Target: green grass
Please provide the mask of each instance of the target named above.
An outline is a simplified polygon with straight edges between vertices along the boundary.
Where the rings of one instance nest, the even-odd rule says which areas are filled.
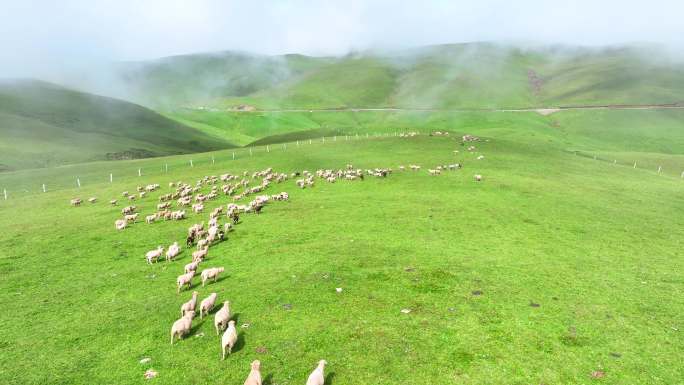
[[[5,382],[21,384],[140,383],[148,366],[160,372],[155,382],[167,384],[208,383],[242,384],[252,360],[261,359],[263,372],[275,384],[301,384],[318,359],[327,358],[333,384],[536,383],[677,384],[684,374],[680,359],[683,300],[675,294],[684,290],[680,252],[684,204],[680,198],[683,183],[679,178],[569,154],[562,142],[548,141],[555,129],[531,138],[533,127],[516,135],[503,121],[455,131],[451,138],[421,136],[410,139],[389,137],[318,142],[247,155],[242,149],[234,162],[229,151],[192,155],[196,166],[190,169],[187,156],[115,162],[120,171],[113,185],[105,182],[112,163],[97,163],[0,175],[0,186],[36,183],[39,171],[57,180],[71,180],[74,171],[101,179],[86,179],[82,189],[56,189],[46,194],[13,192],[2,204],[0,243],[0,303],[12,313],[4,319],[0,361]],[[231,301],[242,329],[242,346],[223,363],[211,320],[197,323],[190,337],[172,346],[168,343],[170,327],[189,293],[176,294],[173,281],[189,258],[187,250],[177,262],[147,266],[142,257],[148,249],[182,239],[188,225],[206,219],[206,213],[182,222],[139,224],[119,233],[112,227],[121,206],[114,208],[105,202],[140,184],[161,183],[165,192],[168,181],[194,181],[203,175],[256,170],[271,166],[281,171],[341,167],[350,162],[364,168],[416,163],[426,168],[457,161],[464,163],[464,169],[432,178],[425,172],[396,172],[388,178],[330,184],[319,182],[314,189],[298,190],[292,180],[273,186],[268,192],[289,191],[291,201],[270,203],[260,216],[246,215],[226,242],[211,249],[206,266],[225,266],[227,275],[217,283],[198,289],[202,298],[212,291]],[[486,135],[491,141],[476,143],[477,153],[464,152],[453,137],[464,132]],[[99,196],[98,204],[69,208],[69,198]],[[144,214],[153,210],[158,192],[136,203]],[[607,374],[601,381],[590,378],[595,369]],[[482,184],[471,181],[475,172],[485,176]],[[152,357],[151,365],[138,364],[142,357]],[[228,203],[223,196],[207,206]],[[473,159],[481,152],[486,160]]]
[[[144,157],[185,153],[232,147],[230,143],[164,117],[146,108],[119,100],[73,91],[44,82],[22,80],[0,82],[0,172],[25,168],[48,167],[70,163],[117,158],[131,152],[136,157]]]

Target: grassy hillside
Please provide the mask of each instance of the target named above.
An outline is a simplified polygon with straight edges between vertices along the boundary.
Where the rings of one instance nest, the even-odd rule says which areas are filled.
[[[53,166],[69,163],[108,159],[135,158],[194,152],[230,147],[230,143],[164,117],[146,108],[123,101],[74,91],[47,83],[29,80],[8,80],[0,82],[0,170],[4,171],[16,169]]]
[[[234,52],[218,52],[201,54],[176,56],[158,59],[153,61],[120,63],[116,71],[125,95],[132,100],[148,105],[165,107],[183,105],[200,105],[216,98],[235,97],[243,97],[265,89],[270,89],[282,82],[314,69],[328,62],[327,58],[315,58],[301,55],[265,56]]]
[[[583,137],[581,132],[562,132],[531,114],[462,117],[463,127],[449,137],[365,138],[273,147],[269,153],[258,147],[250,157],[245,149],[221,152],[17,172],[0,175],[0,187],[11,186],[9,201],[1,201],[0,236],[0,301],[12,314],[4,320],[0,360],[6,382],[21,384],[68,383],[141,383],[144,371],[152,367],[160,373],[154,381],[166,384],[209,383],[242,384],[251,360],[261,359],[263,375],[273,384],[302,384],[318,359],[328,359],[329,384],[541,383],[676,384],[684,374],[679,358],[684,301],[674,294],[684,290],[680,241],[684,235],[681,178],[621,164],[615,165],[566,152],[563,139]],[[240,343],[232,356],[222,362],[211,318],[195,322],[191,335],[181,342],[169,346],[169,330],[189,292],[175,293],[174,280],[190,257],[187,249],[176,262],[146,265],[143,256],[148,249],[183,239],[189,224],[207,220],[207,212],[181,222],[138,223],[120,233],[113,228],[120,209],[105,202],[138,185],[161,183],[162,190],[136,202],[143,215],[152,212],[169,181],[195,181],[204,175],[273,167],[284,172],[340,167],[350,162],[359,167],[393,167],[396,171],[386,179],[316,184],[314,189],[298,190],[292,180],[273,186],[268,192],[289,191],[291,201],[270,203],[260,215],[243,215],[228,241],[211,248],[205,266],[226,266],[226,276],[205,288],[195,284],[201,298],[216,291],[220,301],[229,299],[239,327]],[[68,180],[73,187],[73,175],[82,175],[83,188],[54,189],[46,194],[16,190],[47,179],[49,187]],[[489,141],[477,142],[474,154],[464,150],[454,138],[463,133],[483,134]],[[451,162],[463,163],[463,169],[431,178],[424,169]],[[69,198],[97,196],[101,202],[72,209]],[[422,164],[422,172],[398,172],[398,164]],[[617,139],[615,147],[647,149],[648,143],[624,144]],[[207,209],[233,201],[221,195]],[[477,172],[485,177],[480,184],[471,179]],[[115,166],[113,185],[105,180]],[[414,115],[401,121],[424,119]]]
[[[319,107],[379,107],[386,106],[416,108],[483,108],[599,104],[650,104],[684,102],[684,63],[673,62],[662,52],[635,48],[555,50],[551,49],[527,50],[495,44],[463,44],[431,47],[404,52],[380,54],[346,58],[317,69],[292,84],[286,83],[273,90],[256,92],[254,102],[270,106],[314,108]],[[357,73],[349,84],[350,70]],[[357,82],[365,84],[360,91]]]

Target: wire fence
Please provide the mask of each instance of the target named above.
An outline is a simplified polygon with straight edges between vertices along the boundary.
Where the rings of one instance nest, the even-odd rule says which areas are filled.
[[[271,153],[304,149],[309,146],[356,141],[396,136],[401,136],[401,131],[380,133],[354,133],[303,139],[293,141],[238,148],[205,153],[185,154],[169,157],[149,158],[116,162],[102,161],[49,168],[25,170],[0,174],[0,183],[2,183],[2,200],[11,200],[13,196],[24,196],[28,194],[45,193],[73,189],[79,189],[94,185],[135,180],[135,178],[146,177],[171,176],[178,171],[198,167],[226,167],[233,161],[248,159]],[[108,169],[109,172],[103,173],[103,169]]]

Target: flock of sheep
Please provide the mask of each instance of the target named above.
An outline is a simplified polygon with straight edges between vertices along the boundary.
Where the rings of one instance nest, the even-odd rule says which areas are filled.
[[[364,176],[386,177],[394,171],[390,168],[356,169],[350,164],[339,170],[320,169],[313,173],[305,171],[288,174],[275,172],[270,168],[250,174],[245,171],[241,176],[226,174],[218,176],[205,176],[193,185],[181,182],[171,182],[168,186],[174,190],[160,196],[156,212],[145,216],[145,223],[151,224],[161,220],[181,220],[187,218],[186,208],[190,207],[194,214],[203,213],[205,202],[219,198],[220,193],[231,198],[236,202],[249,195],[262,193],[272,183],[278,183],[297,177],[295,184],[301,188],[313,187],[316,178],[332,184],[339,180],[364,180]],[[184,266],[183,274],[178,276],[176,282],[177,294],[185,287],[190,288],[199,265],[207,258],[209,247],[226,240],[226,235],[239,221],[239,215],[249,213],[259,214],[264,206],[271,201],[284,201],[290,198],[286,192],[272,195],[258,195],[247,204],[228,203],[225,207],[225,217],[229,220],[220,227],[219,219],[224,213],[224,205],[211,210],[206,230],[203,222],[188,227],[186,242],[188,248],[196,247],[191,262]],[[180,318],[171,325],[171,344],[181,339],[190,332],[193,320],[198,311],[201,319],[209,315],[216,305],[218,295],[214,292],[198,303],[199,291],[193,291],[191,298],[180,306]],[[235,321],[231,319],[231,302],[226,300],[214,316],[214,326],[218,336],[223,331],[221,339],[221,360],[231,353],[238,339]],[[176,240],[167,249],[160,245],[144,254],[146,263],[155,264],[164,256],[167,262],[174,261],[183,251]],[[121,209],[123,217],[115,221],[115,228],[122,231],[138,220],[137,206],[129,205]],[[145,198],[147,194],[159,190],[160,184],[151,184],[144,187],[138,186],[136,195],[125,191],[121,195],[129,201]],[[200,272],[202,287],[211,281],[215,283],[221,273],[225,271],[224,267],[207,267]],[[325,381],[324,374],[325,360],[320,360],[317,367],[308,378],[306,385],[323,385]],[[251,363],[251,370],[244,385],[261,385],[260,361],[256,360]],[[431,175],[438,175],[444,170],[456,170],[463,167],[457,163],[441,165],[427,171]],[[78,206],[83,202],[79,197],[69,201],[72,206]],[[478,141],[477,137],[465,135],[462,142]],[[419,171],[421,166],[412,164],[407,167],[413,171]],[[202,194],[201,189],[210,187],[209,194]],[[474,175],[475,181],[482,181],[482,175]],[[88,201],[94,203],[98,200],[92,196]],[[111,200],[109,204],[116,205],[118,200]],[[399,166],[400,171],[406,170],[406,166]],[[173,200],[177,209],[171,210]],[[468,151],[473,151],[474,147],[470,146]]]

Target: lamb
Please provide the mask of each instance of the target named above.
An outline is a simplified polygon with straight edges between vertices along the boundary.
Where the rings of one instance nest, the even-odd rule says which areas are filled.
[[[480,182],[478,181],[482,181],[482,176],[480,174],[476,174],[475,176],[474,174],[474,180]]]
[[[195,272],[196,271],[198,267],[200,262],[199,261],[195,261],[185,265],[184,270],[185,273]]]
[[[262,380],[260,372],[260,360],[256,360],[251,363],[251,370],[247,378],[244,383],[244,385],[262,385]]]
[[[324,368],[328,361],[324,360],[320,360],[316,369],[309,375],[306,385],[324,385],[325,380],[324,373]]]
[[[204,287],[207,280],[214,278],[212,279],[215,283],[220,273],[224,272],[224,268],[223,267],[219,267],[217,268],[210,268],[203,270],[201,274],[202,286]]]
[[[164,248],[160,245],[158,248],[147,252],[145,256],[148,264],[152,264],[152,263],[157,261],[160,256],[162,255]]]
[[[117,204],[117,200],[115,199],[111,199],[109,203],[114,206]]]
[[[82,202],[83,201],[79,198],[75,198],[70,200],[70,204],[73,206],[80,206],[80,205]]]
[[[131,214],[136,210],[136,206],[125,206],[121,211],[123,216],[124,215]]]
[[[233,225],[231,223],[227,222],[224,225],[224,232],[226,233],[230,231],[231,231]]]
[[[235,326],[235,320],[230,320],[227,328],[223,335],[221,340],[222,350],[222,360],[224,360],[226,355],[226,347],[229,355],[231,353],[232,349],[237,341],[237,332]]]
[[[198,292],[197,291],[193,291],[192,298],[188,301],[181,305],[181,317],[185,315],[186,312],[192,311],[194,312],[196,307],[197,301]]]
[[[168,261],[172,261],[180,252],[180,248],[178,244],[178,242],[174,242],[168,249],[166,253],[166,260]]]
[[[96,203],[97,199],[96,197],[90,197],[88,200],[89,204],[90,202],[91,204]]]
[[[225,328],[227,324],[230,319],[230,301],[225,301],[223,306],[215,315],[214,323],[215,325],[217,335]]]
[[[207,298],[203,299],[201,303],[200,304],[200,318],[203,318],[203,315],[208,315],[209,313],[213,308],[215,304],[215,302],[217,298],[217,293],[211,293]]]
[[[119,219],[115,221],[115,226],[117,230],[122,230],[126,228],[128,222],[124,219]]]
[[[179,293],[182,287],[186,285],[187,285],[189,289],[191,285],[191,281],[195,273],[196,272],[192,271],[179,276],[178,275],[177,282],[177,293]]]
[[[194,311],[188,311],[185,315],[178,320],[174,322],[171,331],[171,344],[173,344],[175,337],[178,336],[179,341],[186,334],[190,331],[191,327],[192,320],[194,316]]]
[[[153,214],[154,215],[147,215],[145,218],[146,223],[150,224],[154,222],[157,218],[157,215]]]

